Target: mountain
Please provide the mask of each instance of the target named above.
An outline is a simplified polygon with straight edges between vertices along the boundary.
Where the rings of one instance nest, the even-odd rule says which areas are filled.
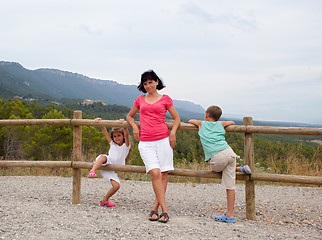
[[[18,96],[26,98],[39,98],[46,99],[51,98],[60,99],[64,98],[83,99],[102,100],[111,105],[114,104],[125,106],[131,108],[136,97],[141,94],[135,85],[128,85],[120,84],[112,80],[103,80],[91,78],[80,74],[56,69],[51,69],[43,68],[35,70],[28,70],[18,63],[10,62],[0,61],[0,97],[5,98],[11,98],[15,96]],[[183,119],[196,118],[203,118],[204,110],[201,106],[188,101],[176,100],[174,98],[174,104],[178,112]]]
[[[11,98],[18,96],[24,99],[36,99],[47,104],[52,103],[61,103],[64,105],[77,102],[81,102],[85,99],[100,100],[104,101],[110,105],[119,105],[131,108],[136,97],[141,94],[135,85],[124,85],[112,80],[103,80],[91,78],[77,73],[52,69],[43,68],[35,70],[28,70],[18,63],[12,62],[0,61],[0,98]],[[180,116],[184,121],[193,118],[200,119],[204,118],[205,111],[202,106],[188,101],[178,100],[174,99],[174,105]],[[304,127],[322,127],[322,124],[311,124],[288,122],[260,121],[254,120],[254,125],[265,126]],[[238,125],[242,125],[242,116],[234,114],[224,114],[221,120],[234,120]]]
[[[56,98],[74,98],[100,100],[104,100],[108,104],[115,104],[129,106],[129,102],[133,102],[135,98],[140,94],[137,91],[136,86],[132,85],[123,85],[111,80],[102,80],[90,78],[80,74],[54,69],[44,69],[30,70],[23,68],[19,63],[0,62],[0,81],[2,90],[5,86],[8,91],[13,92],[17,95],[25,96],[31,94],[38,96],[47,95]],[[3,73],[6,73],[7,81],[3,81]]]

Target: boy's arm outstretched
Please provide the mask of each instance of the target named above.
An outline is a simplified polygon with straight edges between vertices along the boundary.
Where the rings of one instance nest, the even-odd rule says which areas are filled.
[[[224,128],[231,125],[235,125],[235,122],[233,121],[222,121],[222,124]]]
[[[200,129],[202,122],[201,120],[192,119],[188,121],[189,123],[195,125],[196,126]]]

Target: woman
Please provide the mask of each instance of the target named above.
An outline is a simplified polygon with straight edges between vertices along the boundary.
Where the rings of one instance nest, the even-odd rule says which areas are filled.
[[[148,95],[141,95],[136,99],[132,108],[126,118],[128,123],[132,126],[135,139],[139,140],[139,149],[141,157],[146,167],[146,172],[151,175],[152,184],[155,195],[155,201],[149,216],[149,221],[157,221],[165,223],[169,220],[169,216],[165,200],[165,196],[167,185],[168,170],[173,170],[173,149],[176,144],[176,132],[180,124],[180,118],[173,105],[172,99],[168,96],[159,94],[157,90],[161,90],[165,87],[163,83],[153,70],[145,71],[141,76],[141,82],[137,88]],[[174,120],[172,129],[170,133],[165,122],[165,115],[168,110]],[[140,129],[134,121],[134,117],[138,112],[140,111]],[[158,209],[160,205],[162,212],[160,218],[158,214]]]

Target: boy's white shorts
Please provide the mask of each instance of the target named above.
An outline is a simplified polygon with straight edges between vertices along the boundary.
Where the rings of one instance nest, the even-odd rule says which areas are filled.
[[[141,157],[145,165],[146,169],[146,173],[149,173],[150,170],[156,168],[160,169],[160,172],[165,172],[174,169],[173,164],[173,150],[170,145],[169,141],[169,137],[168,137],[161,140],[155,141],[146,142],[140,141],[138,147]]]
[[[119,183],[120,183],[120,180],[115,172],[116,171],[111,171],[101,170],[101,174],[104,179],[110,182],[111,179]],[[101,156],[105,156],[107,159],[107,161],[100,166],[106,166],[107,164],[111,164],[108,161],[108,155],[104,154],[100,154],[96,159],[95,163]]]
[[[222,172],[222,186],[226,188],[227,189],[235,189],[236,168],[236,155],[233,150],[229,148],[222,151],[216,154],[208,161],[212,171],[217,172]]]

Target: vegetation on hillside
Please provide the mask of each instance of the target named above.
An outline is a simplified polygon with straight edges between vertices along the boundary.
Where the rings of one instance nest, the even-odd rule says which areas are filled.
[[[73,128],[69,126],[0,126],[0,159],[13,160],[27,159],[34,160],[70,160],[72,151]],[[278,141],[255,135],[255,159],[257,171],[273,173],[309,175],[321,176],[322,158],[321,146],[297,142]],[[104,106],[100,104],[96,104],[84,106],[71,106],[72,108],[53,106],[54,105],[42,106],[36,102],[28,103],[15,98],[7,100],[0,99],[0,119],[61,119],[72,118],[74,109],[82,107],[83,115],[83,119],[92,119],[99,116],[105,119],[115,119],[124,118],[130,109],[115,105]],[[198,169],[204,169],[208,167],[204,163],[204,153],[197,132],[177,131],[177,145],[174,150],[174,159],[176,167],[182,167]],[[82,133],[82,148],[84,161],[93,161],[98,154],[108,152],[109,145],[100,129],[96,127],[90,127],[84,126]],[[237,154],[243,158],[244,144],[243,134],[237,133],[227,133],[226,136],[227,141]],[[137,146],[138,142],[133,139],[130,164],[137,165],[143,165]],[[242,160],[238,164],[243,164]]]

